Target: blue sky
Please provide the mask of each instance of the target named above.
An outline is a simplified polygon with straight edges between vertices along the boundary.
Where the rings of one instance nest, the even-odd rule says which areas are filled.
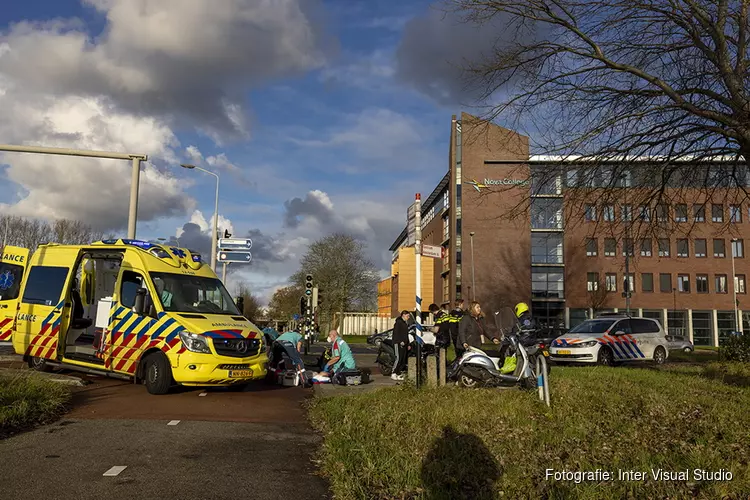
[[[152,161],[146,167],[141,187],[140,239],[181,236],[194,245],[205,245],[214,202],[214,177],[177,167],[180,162],[197,163],[221,176],[220,217],[239,236],[251,233],[258,237],[255,262],[234,274],[233,279],[246,281],[265,299],[293,272],[309,241],[333,231],[348,231],[367,241],[369,257],[382,269],[389,267],[388,247],[405,222],[405,212],[416,191],[428,194],[446,172],[450,116],[462,110],[455,77],[446,60],[472,48],[470,30],[450,26],[430,9],[431,1],[353,0],[283,0],[263,6],[248,0],[178,2],[174,0],[48,0],[10,3],[0,13],[0,110],[15,121],[0,132],[9,142],[148,153]],[[8,211],[30,216],[79,218],[103,229],[125,232],[129,172],[125,163],[5,154],[0,161],[7,188],[0,192],[0,204]]]

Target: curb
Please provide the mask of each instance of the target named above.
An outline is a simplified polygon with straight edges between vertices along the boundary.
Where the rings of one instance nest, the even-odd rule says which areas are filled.
[[[4,368],[0,369],[0,373],[4,373],[13,374],[10,372],[16,372],[20,375],[24,375],[28,376],[32,374],[45,378],[53,382],[66,385],[82,387],[87,385],[89,383],[78,377],[57,374],[53,373],[35,372],[25,369],[20,370],[18,369],[10,369]]]
[[[0,362],[9,362],[22,361],[22,356],[13,354],[15,355],[0,355]]]

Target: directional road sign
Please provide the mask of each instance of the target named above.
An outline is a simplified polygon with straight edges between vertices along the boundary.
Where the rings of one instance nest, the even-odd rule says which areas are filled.
[[[218,258],[219,262],[232,263],[232,262],[239,263],[249,263],[252,257],[250,252],[234,251],[220,251]]]
[[[245,251],[252,249],[252,239],[228,238],[221,238],[219,241],[219,249],[221,250],[234,251],[232,250]]]

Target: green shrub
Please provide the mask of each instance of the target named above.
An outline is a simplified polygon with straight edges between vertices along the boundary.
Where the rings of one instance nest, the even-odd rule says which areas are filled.
[[[719,358],[723,361],[750,363],[750,335],[742,335],[740,336],[732,336],[727,339],[721,347],[719,351]]]
[[[53,421],[63,414],[71,396],[69,388],[33,373],[14,376],[0,375],[0,438],[4,436],[42,424]]]

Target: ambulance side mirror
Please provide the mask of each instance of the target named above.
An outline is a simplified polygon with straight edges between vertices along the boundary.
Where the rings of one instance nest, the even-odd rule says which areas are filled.
[[[244,298],[240,296],[236,298],[236,305],[240,313],[240,314],[244,314]]]
[[[139,288],[136,295],[134,306],[134,313],[141,315],[150,315],[153,305],[151,298],[146,288]]]

